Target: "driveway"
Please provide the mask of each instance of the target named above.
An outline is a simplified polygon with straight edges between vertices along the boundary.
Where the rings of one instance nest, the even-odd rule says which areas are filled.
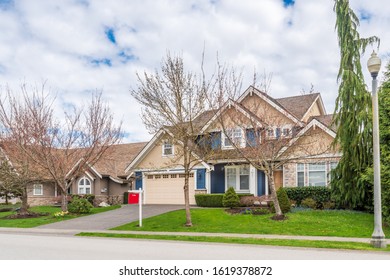
[[[135,221],[139,219],[138,205],[123,205],[121,208],[101,213],[68,220],[45,225],[40,226],[35,228],[40,229],[55,229],[78,230],[104,230],[119,226],[127,223]],[[175,210],[184,209],[184,205],[143,205],[143,218],[154,216]]]

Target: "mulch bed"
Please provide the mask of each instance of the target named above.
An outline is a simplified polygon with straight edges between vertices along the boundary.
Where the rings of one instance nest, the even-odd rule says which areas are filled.
[[[4,217],[4,219],[17,219],[34,218],[43,216],[47,216],[50,214],[48,213],[41,213],[29,212],[27,213],[22,214],[20,213],[14,214]]]

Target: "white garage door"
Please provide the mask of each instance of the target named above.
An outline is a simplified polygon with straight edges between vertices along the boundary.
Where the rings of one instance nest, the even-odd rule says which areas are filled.
[[[184,204],[184,192],[183,188],[184,184],[184,174],[150,174],[146,175],[145,182],[145,204]],[[190,174],[189,183],[190,204],[195,204],[194,178],[193,174]]]

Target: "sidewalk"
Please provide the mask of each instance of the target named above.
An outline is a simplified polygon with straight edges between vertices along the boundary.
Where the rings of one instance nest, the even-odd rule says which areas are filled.
[[[0,228],[0,233],[32,234],[45,235],[75,235],[81,232],[111,233],[116,234],[129,234],[152,235],[196,236],[219,237],[230,237],[245,238],[268,239],[279,239],[302,240],[332,241],[339,242],[354,242],[369,243],[371,238],[358,238],[340,237],[318,236],[303,236],[281,235],[250,234],[221,233],[214,233],[192,232],[159,232],[127,231],[105,230],[91,230],[69,229],[59,229],[37,228]],[[387,242],[390,246],[390,238]]]

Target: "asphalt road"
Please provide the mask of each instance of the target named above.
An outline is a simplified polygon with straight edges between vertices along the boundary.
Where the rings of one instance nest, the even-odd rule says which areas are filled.
[[[390,253],[377,252],[332,250],[279,247],[248,245],[180,242],[172,241],[142,240],[103,238],[82,237],[68,236],[26,235],[11,233],[0,233],[0,259],[5,260],[206,260],[311,260],[390,260]]]

